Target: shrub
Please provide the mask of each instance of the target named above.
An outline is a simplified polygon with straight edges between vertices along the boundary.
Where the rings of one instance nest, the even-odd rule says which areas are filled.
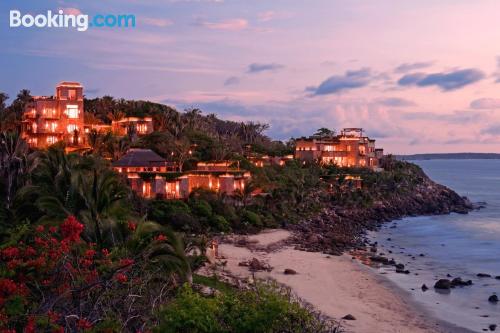
[[[208,217],[212,216],[212,208],[208,202],[204,200],[193,200],[189,203],[192,209],[195,214],[201,217]]]
[[[155,332],[192,332],[196,333],[227,332],[246,332],[250,333],[265,332],[336,332],[333,323],[322,319],[316,314],[303,307],[301,303],[291,295],[288,289],[278,287],[274,284],[257,284],[257,290],[227,292],[211,298],[205,298],[195,293],[187,285],[182,288],[174,301],[162,309],[159,316],[160,323]]]
[[[212,228],[218,231],[227,232],[231,231],[231,227],[230,224],[223,216],[219,215],[213,215],[210,219],[209,221]]]
[[[150,206],[148,210],[148,219],[157,222],[161,224],[167,224],[172,217],[174,215],[182,213],[183,214],[190,214],[190,209],[188,205],[182,201],[178,200],[171,200],[167,201],[163,200],[156,200],[151,202]]]
[[[262,227],[263,225],[262,221],[259,215],[249,210],[244,210],[242,213],[242,218],[241,216],[242,222],[250,224],[251,226],[258,227]]]

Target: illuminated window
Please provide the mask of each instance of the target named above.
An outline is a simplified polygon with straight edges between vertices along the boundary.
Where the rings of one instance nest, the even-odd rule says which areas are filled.
[[[74,133],[75,130],[79,131],[79,129],[77,125],[73,124],[69,124],[67,127],[68,134],[69,133]]]
[[[137,124],[137,132],[143,134],[147,133],[147,124]]]
[[[53,136],[48,136],[47,139],[46,138],[48,144],[53,144],[57,142],[57,140],[58,142],[57,137]]]
[[[72,89],[69,89],[68,92],[68,99],[71,100],[75,100],[76,98],[76,90]]]
[[[67,105],[66,110],[66,116],[67,114],[68,118],[75,119],[79,118],[79,113],[78,106],[76,105]]]

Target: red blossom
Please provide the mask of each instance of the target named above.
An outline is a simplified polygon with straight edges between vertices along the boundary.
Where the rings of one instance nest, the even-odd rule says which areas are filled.
[[[134,260],[129,258],[123,258],[125,259],[121,259],[119,263],[121,267],[122,266],[124,267],[127,266],[134,264]]]
[[[43,225],[40,225],[35,228],[36,232],[40,233],[44,232],[45,228]]]
[[[162,242],[167,240],[167,237],[165,235],[161,234],[159,235],[154,239],[157,241]]]
[[[53,323],[57,322],[61,316],[59,313],[52,311],[48,311],[47,315],[49,319],[50,322]]]
[[[58,229],[56,228],[58,227],[52,226],[50,227],[49,228],[49,232],[53,234],[57,232]]]
[[[87,249],[89,250],[86,250],[84,255],[85,257],[90,259],[94,257],[96,253],[96,251],[92,249]]]
[[[128,281],[128,279],[126,275],[122,273],[117,273],[115,276],[116,281],[121,282],[119,283],[124,283]]]
[[[69,216],[60,226],[60,230],[61,234],[64,238],[75,242],[80,240],[80,235],[84,228],[83,224],[79,223],[75,217],[73,216]]]
[[[0,278],[0,295],[7,296],[13,295],[13,294],[17,293],[18,289],[18,287],[15,282],[9,279],[2,278],[1,280]]]
[[[128,222],[128,229],[131,231],[135,231],[137,227],[137,224],[132,222]]]
[[[6,259],[11,259],[18,258],[20,254],[20,252],[18,248],[16,247],[8,247],[4,249],[3,249],[1,253],[3,258]]]
[[[81,320],[80,318],[77,324],[77,327],[83,330],[90,329],[92,328],[92,324],[87,319],[83,318]]]
[[[36,331],[36,327],[35,318],[32,316],[30,316],[28,320],[28,322],[24,329],[24,333],[35,333]]]

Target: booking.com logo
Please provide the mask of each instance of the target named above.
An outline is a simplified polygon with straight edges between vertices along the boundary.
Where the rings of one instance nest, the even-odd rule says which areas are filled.
[[[81,14],[65,14],[63,10],[59,10],[55,14],[49,9],[46,14],[40,14],[36,15],[28,14],[23,15],[19,10],[10,10],[10,27],[13,28],[24,27],[29,28],[33,27],[40,28],[75,28],[76,30],[81,32],[86,31],[91,27],[104,28],[124,28],[135,27],[136,23],[135,15],[125,14],[126,15],[97,14],[91,17],[89,15]]]

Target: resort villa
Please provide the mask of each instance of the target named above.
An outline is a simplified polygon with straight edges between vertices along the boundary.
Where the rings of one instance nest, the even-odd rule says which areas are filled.
[[[132,188],[138,195],[148,198],[157,198],[174,199],[187,198],[192,191],[198,188],[208,189],[231,195],[238,190],[243,190],[250,177],[249,172],[232,167],[233,163],[229,161],[213,162],[201,162],[197,164],[197,169],[185,172],[177,172],[176,166],[168,162],[159,155],[148,149],[131,149],[122,158],[113,163],[113,168],[118,172],[124,175]]]
[[[153,132],[153,121],[151,117],[128,117],[112,121],[111,125],[103,124],[86,124],[84,118],[84,103],[83,86],[76,82],[61,82],[56,87],[56,92],[54,96],[36,96],[26,105],[23,116],[21,130],[22,136],[32,148],[42,149],[58,142],[64,142],[68,150],[87,148],[86,134],[93,129],[101,133],[111,132],[118,136],[133,135],[142,136]]]
[[[367,167],[377,169],[379,164],[379,160],[383,155],[383,149],[375,149],[375,140],[365,137],[361,128],[346,128],[342,130],[340,135],[332,136],[314,136],[307,138],[296,139],[295,158],[303,161],[316,162],[323,164],[334,164],[343,167]]]
[[[130,135],[134,135],[141,136],[149,134],[153,132],[153,121],[152,117],[146,117],[142,118],[136,117],[126,117],[120,120],[112,121],[111,127],[114,134],[121,136]]]
[[[87,148],[87,134],[92,130],[102,133],[110,132],[118,136],[142,136],[154,132],[153,117],[130,117],[114,120],[109,124],[99,123],[85,124],[84,115],[84,98],[82,84],[75,82],[62,82],[57,85],[55,96],[36,96],[26,105],[22,122],[22,136],[32,148],[42,149],[59,142],[64,142],[68,151]],[[239,162],[229,161],[221,161],[199,162],[194,170],[180,172],[176,164],[168,161],[149,149],[131,149],[123,157],[113,163],[113,169],[125,177],[133,190],[143,197],[173,199],[187,198],[194,189],[202,188],[232,195],[236,191],[244,189],[251,176],[247,170],[240,170]],[[345,128],[340,135],[316,136],[296,140],[295,156],[291,155],[274,157],[264,155],[244,154],[255,167],[274,165],[284,166],[289,161],[295,158],[303,161],[318,162],[322,164],[334,164],[345,167],[366,167],[377,169],[384,150],[375,148],[375,140],[365,137],[361,128]],[[362,179],[348,178],[358,188]]]
[[[73,82],[62,82],[56,86],[55,96],[35,96],[32,101],[27,104],[23,115],[21,128],[22,132],[22,136],[31,147],[38,148],[44,148],[58,142],[65,142],[68,147],[80,147],[85,145],[84,122],[83,88],[79,83]]]

